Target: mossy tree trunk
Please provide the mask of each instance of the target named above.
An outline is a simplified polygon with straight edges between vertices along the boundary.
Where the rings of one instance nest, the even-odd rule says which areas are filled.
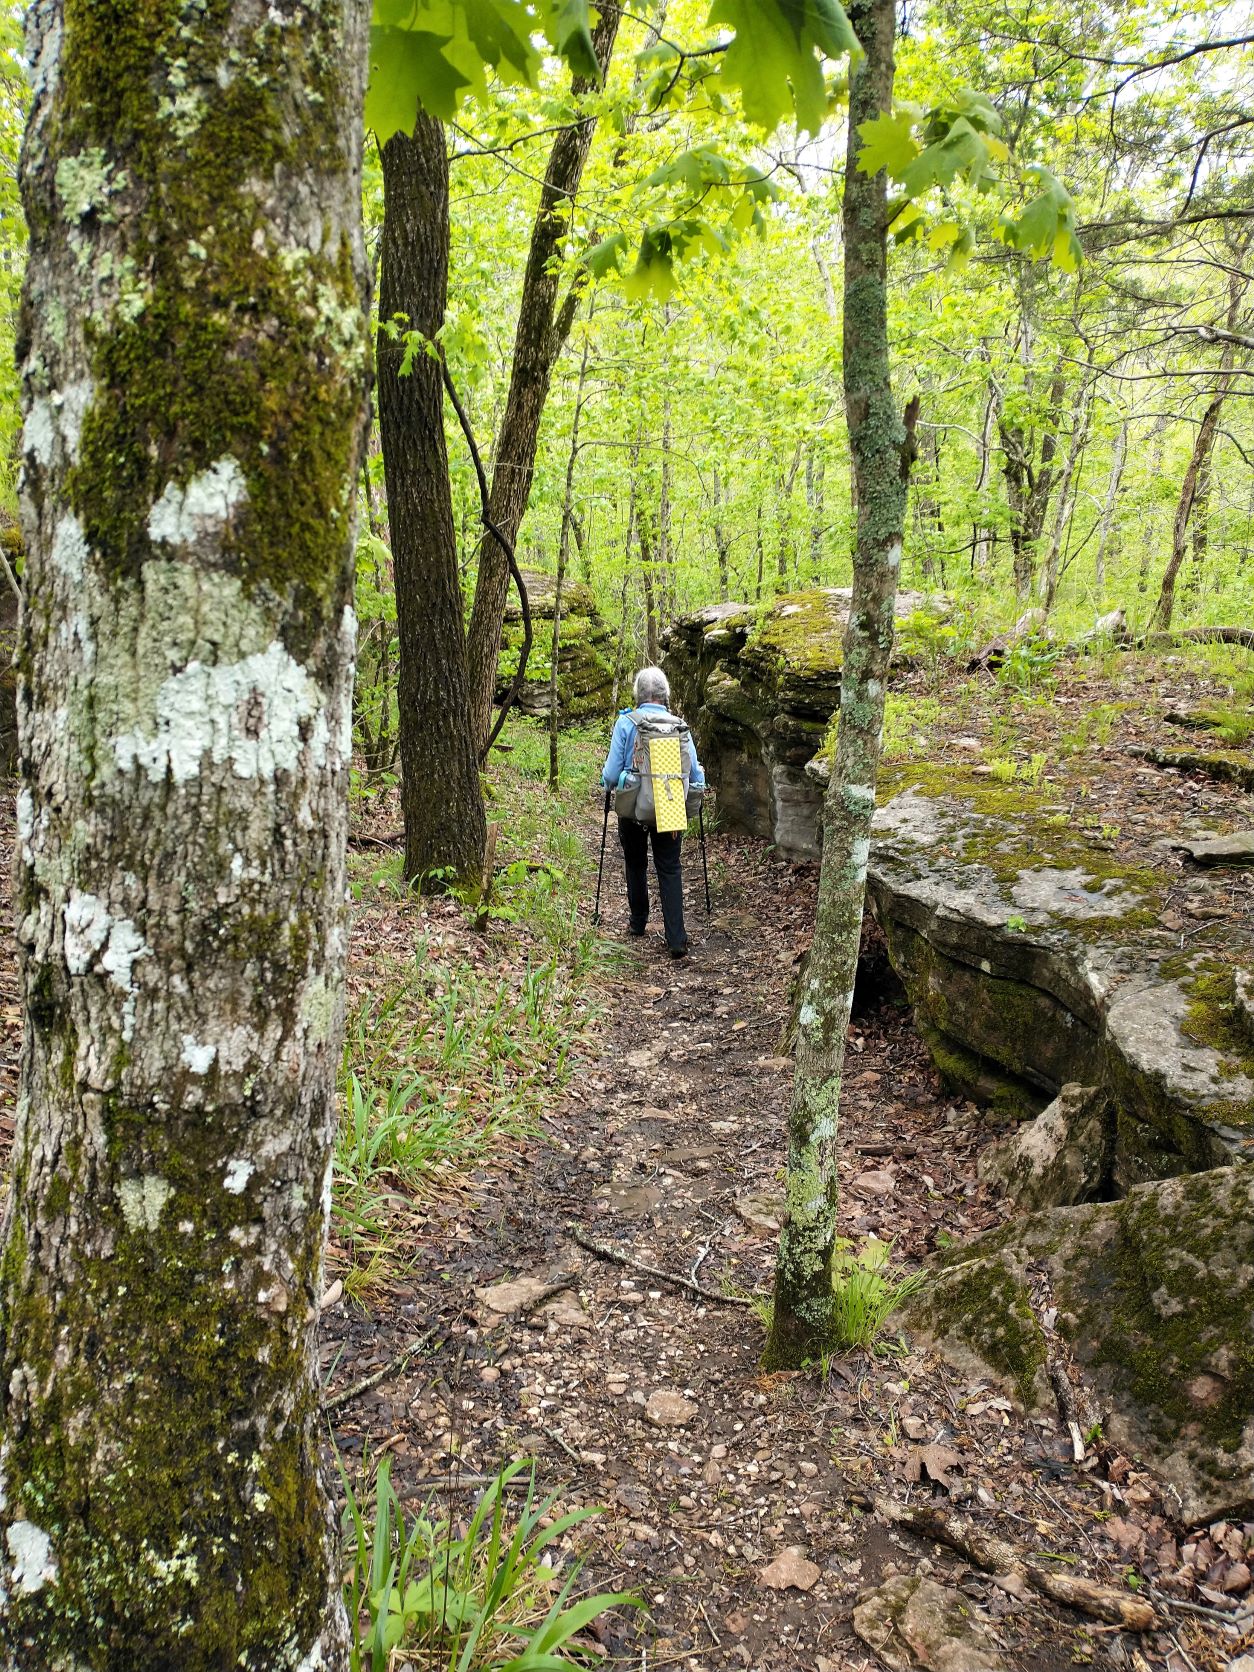
[[[433,356],[419,352],[405,376],[400,373],[406,345],[380,329],[378,341],[378,400],[396,593],[399,651],[399,727],[406,878],[412,882],[439,870],[462,882],[482,876],[486,840],[486,822],[471,707],[464,618],[444,426],[441,366]],[[434,340],[445,319],[449,256],[449,170],[443,124],[419,110],[412,138],[398,132],[383,148],[384,211],[379,309],[383,323],[400,314],[409,327]]]
[[[316,1343],[341,1030],[347,784],[351,749],[353,493],[362,452],[368,367],[360,213],[361,104],[369,8],[364,0],[226,0],[199,7],[44,0],[27,14],[36,76],[21,175],[31,242],[18,345],[25,402],[23,514],[28,554],[20,659],[20,753],[16,911],[25,1015],[20,1097],[0,1277],[3,1462],[0,1666],[26,1669],[309,1669],[348,1665],[338,1554],[322,1484]]]
[[[491,520],[515,546],[530,495],[542,418],[555,364],[574,322],[579,292],[572,286],[558,307],[562,244],[569,232],[571,214],[596,129],[596,116],[587,116],[563,129],[554,141],[534,225],[524,277],[505,412],[496,446],[489,510]],[[468,638],[468,657],[476,747],[482,748],[489,734],[510,576],[504,553],[492,535],[485,532],[479,546],[477,580]],[[622,14],[616,6],[603,9],[592,38],[602,71],[608,66]],[[591,93],[593,84],[576,77],[573,90],[577,97]]]
[[[887,212],[885,175],[868,176],[857,169],[858,127],[891,108],[896,0],[856,0],[848,11],[867,56],[851,79],[848,152],[843,213],[845,254],[843,363],[847,424],[856,482],[858,511],[851,610],[844,645],[839,729],[835,764],[824,807],[824,840],[814,941],[802,995],[788,1136],[786,1201],[775,1278],[773,1319],[763,1359],[768,1368],[796,1367],[830,1345],[832,1266],[836,1235],[839,1096],[859,946],[884,707],[884,688],[892,644],[915,410],[903,421],[894,404],[890,375],[887,310]]]

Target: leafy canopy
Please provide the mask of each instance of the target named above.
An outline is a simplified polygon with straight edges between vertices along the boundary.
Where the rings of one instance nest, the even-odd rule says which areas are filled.
[[[966,265],[975,237],[954,206],[954,187],[1019,199],[1023,206],[1000,216],[997,233],[1008,246],[1074,273],[1080,260],[1072,199],[1060,181],[1040,163],[1020,172],[1003,137],[1000,115],[986,95],[967,90],[928,110],[905,104],[862,125],[859,168],[871,175],[884,169],[901,190],[892,208],[891,231],[898,242],[924,240],[932,250],[947,250],[950,270]],[[573,74],[592,86],[600,83],[589,0],[375,0],[366,119],[381,145],[397,131],[411,132],[419,105],[440,119],[453,119],[465,97],[485,98],[489,73],[505,84],[537,86],[545,48],[565,59]],[[768,134],[789,119],[803,132],[817,133],[833,104],[825,66],[845,59],[854,74],[863,53],[840,0],[711,0],[708,44],[688,49],[662,38],[638,54],[637,70],[651,110],[700,92],[708,111],[717,114],[738,105],[748,126]],[[710,142],[680,154],[644,182],[644,223],[633,267],[625,231],[603,238],[586,258],[593,276],[618,275],[630,297],[666,300],[674,289],[674,263],[694,250],[724,251],[738,234],[765,226],[763,206],[775,190],[761,173],[734,165]]]

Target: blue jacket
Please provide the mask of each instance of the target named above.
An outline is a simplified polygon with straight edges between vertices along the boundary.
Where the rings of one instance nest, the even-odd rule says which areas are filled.
[[[609,751],[601,776],[602,785],[607,788],[617,788],[621,776],[630,767],[634,751],[637,727],[630,717],[632,710],[622,710],[618,716],[613,730]],[[692,760],[691,785],[705,787],[705,776],[698,759],[694,740],[692,744]],[[638,705],[640,710],[665,714],[669,712],[663,704],[649,702]]]

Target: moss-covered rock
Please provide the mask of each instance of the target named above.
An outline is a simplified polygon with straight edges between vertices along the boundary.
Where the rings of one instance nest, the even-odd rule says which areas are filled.
[[[678,621],[666,634],[664,665],[671,680],[675,705],[693,728],[703,763],[718,791],[720,811],[727,823],[773,842],[785,853],[808,858],[818,853],[822,790],[804,770],[822,747],[839,702],[844,639],[850,600],[848,589],[817,589],[780,596],[760,606],[731,603],[710,607]],[[941,597],[905,592],[897,597],[898,660],[919,654],[929,632],[948,618],[948,603]]]
[[[1186,1523],[1254,1513],[1254,1166],[1239,1165],[1135,1187],[1123,1200],[1040,1212],[1018,1219],[958,1250],[906,1309],[907,1324],[967,1371],[976,1365],[995,1374],[1028,1408],[1054,1412],[1045,1370],[1047,1344],[1032,1296],[1032,1272],[1046,1274],[1057,1313],[1055,1324],[1100,1403],[1106,1435],[1141,1458],[1166,1483],[1168,1504]]]
[[[1102,1089],[1109,1111],[1100,1142],[1114,1145],[1107,1187],[1117,1192],[1142,1181],[1254,1157],[1254,1052],[1237,999],[1235,969],[1254,960],[1254,936],[1237,922],[1224,928],[1225,941],[1203,953],[1179,955],[1178,938],[1159,924],[1170,875],[1147,866],[1126,864],[1028,785],[996,785],[968,768],[911,764],[886,770],[868,876],[869,898],[936,1062],[955,1089],[987,1099],[989,1080],[1000,1085],[997,1100],[1006,1111],[1037,1114],[1067,1081]]]
[[[1021,1212],[1049,1206],[1069,1206],[1106,1197],[1113,1160],[1115,1126],[1106,1094],[1095,1088],[1068,1083],[1040,1115],[982,1152],[979,1163],[980,1176],[997,1183]]]
[[[611,710],[614,673],[613,634],[600,615],[590,588],[566,581],[563,586],[558,669],[558,705],[561,725],[606,717]],[[523,571],[533,625],[533,643],[518,704],[522,712],[533,717],[549,716],[552,635],[555,601],[555,577],[531,571]],[[504,697],[516,675],[523,637],[521,608],[513,592],[506,613],[498,670],[497,701]]]

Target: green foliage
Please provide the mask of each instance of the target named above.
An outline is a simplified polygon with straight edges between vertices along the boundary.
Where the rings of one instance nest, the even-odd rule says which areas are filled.
[[[847,56],[856,63],[863,54],[839,0],[714,0],[709,19],[711,25],[725,24],[734,32],[723,59],[722,77],[739,90],[748,122],[770,133],[784,120],[794,116],[799,130],[817,134],[828,112],[828,93],[823,71],[823,59],[838,60]]]
[[[833,1327],[834,1345],[848,1349],[871,1348],[880,1342],[887,1321],[906,1299],[922,1287],[924,1280],[922,1273],[907,1274],[891,1263],[892,1244],[870,1237],[859,1250],[845,1239],[838,1239],[833,1264]]]
[[[373,1514],[357,1498],[341,1466],[346,1502],[344,1524],[353,1561],[345,1584],[345,1601],[355,1630],[350,1662],[353,1672],[389,1672],[399,1653],[422,1656],[422,1665],[454,1672],[544,1672],[594,1661],[596,1651],[580,1639],[592,1622],[614,1608],[641,1606],[630,1593],[606,1593],[575,1599],[582,1562],[569,1561],[564,1575],[552,1559],[572,1531],[599,1512],[583,1508],[553,1516],[556,1494],[538,1497],[534,1465],[518,1462],[503,1467],[480,1497],[468,1525],[459,1529],[449,1517],[432,1517],[430,1504],[409,1521],[390,1480],[390,1459],[383,1458],[375,1479]],[[511,1487],[525,1479],[525,1496],[510,1500]]]

